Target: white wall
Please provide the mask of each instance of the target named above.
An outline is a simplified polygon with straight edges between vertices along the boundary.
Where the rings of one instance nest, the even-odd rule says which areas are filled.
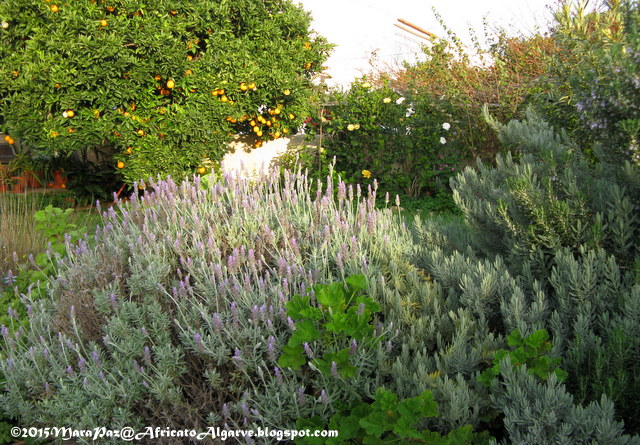
[[[326,65],[330,68],[327,73],[333,77],[327,83],[347,86],[355,78],[370,70],[369,60],[373,52],[377,52],[381,64],[393,64],[397,59],[414,60],[415,55],[406,53],[407,46],[403,40],[406,34],[394,26],[398,18],[403,18],[439,36],[446,35],[430,9],[434,6],[449,27],[464,41],[470,44],[468,28],[472,27],[481,35],[483,27],[483,17],[487,16],[489,23],[494,23],[516,33],[533,31],[538,24],[544,30],[551,16],[548,6],[553,0],[370,0],[293,0],[302,4],[306,11],[310,11],[314,20],[312,28],[337,46]]]

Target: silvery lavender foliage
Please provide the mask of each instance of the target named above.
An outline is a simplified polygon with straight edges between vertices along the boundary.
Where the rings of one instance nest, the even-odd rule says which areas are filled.
[[[382,344],[375,350],[355,347],[350,361],[360,370],[354,378],[344,379],[311,372],[301,373],[277,367],[276,361],[291,332],[284,306],[293,294],[311,295],[314,284],[343,280],[346,276],[365,271],[370,278],[395,261],[405,261],[411,245],[410,234],[390,210],[375,210],[375,189],[363,198],[351,189],[336,200],[331,189],[311,195],[305,174],[287,172],[282,182],[275,171],[252,182],[230,174],[205,189],[197,178],[192,182],[148,181],[152,191],[104,211],[104,225],[90,243],[71,250],[50,287],[50,298],[32,302],[31,329],[19,338],[5,338],[3,368],[7,376],[7,393],[2,396],[2,405],[9,413],[21,416],[25,424],[94,426],[159,424],[185,428],[207,427],[207,419],[220,418],[229,426],[293,427],[296,420],[316,415],[329,417],[334,411],[334,404],[370,396],[381,384],[385,374],[377,368],[377,362],[387,360],[391,351]],[[395,339],[389,321],[378,321],[387,341]],[[310,354],[323,354],[316,344]]]
[[[593,443],[623,445],[640,444],[640,437],[623,435],[623,424],[614,420],[614,404],[604,396],[598,401],[592,402],[586,406],[575,405],[571,394],[568,393],[565,387],[557,382],[556,376],[552,375],[546,383],[541,383],[526,372],[526,367],[513,367],[508,358],[503,361],[501,366],[504,382],[501,388],[492,395],[492,401],[505,415],[505,426],[509,434],[509,443],[534,444],[589,444]]]

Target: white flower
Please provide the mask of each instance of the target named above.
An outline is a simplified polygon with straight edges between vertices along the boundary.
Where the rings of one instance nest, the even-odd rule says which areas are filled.
[[[1,24],[1,27],[4,29],[8,29],[9,27],[9,23],[5,21],[4,20]]]
[[[362,87],[366,88],[370,88],[371,86],[371,84],[367,82],[366,82],[362,84]]]
[[[450,129],[451,125],[448,123],[446,122],[442,124],[442,127],[443,129],[448,131]]]
[[[447,140],[446,142],[446,139],[443,137],[440,138],[440,143],[442,144],[446,144]]]
[[[387,97],[386,96],[383,100],[384,103],[387,104],[391,102],[391,98]]]
[[[404,97],[400,97],[400,98],[396,100],[396,104],[400,105],[401,104],[405,101],[405,98]]]
[[[411,115],[415,114],[415,109],[414,111],[413,107],[409,107],[411,108],[408,108],[405,115],[406,117],[410,117]]]
[[[63,117],[66,118],[68,117],[68,115],[67,111],[64,111],[62,114]]]

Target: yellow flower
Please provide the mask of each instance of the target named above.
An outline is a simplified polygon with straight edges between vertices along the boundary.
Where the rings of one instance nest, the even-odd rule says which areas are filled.
[[[362,85],[362,87],[366,88],[370,88],[371,86],[371,84],[367,82],[364,82]]]
[[[347,127],[348,131],[353,131],[355,128],[353,124],[349,124]]]
[[[360,128],[360,124],[354,124],[354,129],[357,130]]]
[[[386,105],[387,104],[391,102],[391,98],[387,97],[383,99],[383,101]]]
[[[363,177],[368,179],[369,178],[371,177],[371,172],[368,170],[364,170],[360,173],[362,173]]]

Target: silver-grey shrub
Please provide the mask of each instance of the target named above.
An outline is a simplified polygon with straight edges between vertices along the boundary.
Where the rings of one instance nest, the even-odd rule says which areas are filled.
[[[378,364],[388,360],[395,334],[393,323],[380,317],[375,322],[384,339],[374,351],[359,347],[351,359],[358,370],[357,377],[346,379],[311,371],[299,372],[278,368],[277,359],[292,330],[283,306],[293,294],[312,295],[314,284],[339,281],[354,273],[365,273],[369,279],[402,268],[412,247],[410,234],[392,210],[375,210],[375,190],[362,191],[332,178],[312,196],[306,175],[286,172],[283,180],[274,172],[252,181],[229,175],[205,188],[198,178],[178,185],[170,181],[148,182],[150,190],[139,199],[136,194],[104,212],[104,224],[94,235],[69,248],[68,258],[59,262],[60,274],[50,282],[49,298],[37,301],[24,300],[29,305],[31,329],[14,337],[4,336],[6,357],[1,364],[7,377],[7,391],[0,400],[9,414],[21,416],[23,424],[78,427],[159,425],[168,427],[201,429],[208,426],[292,428],[297,420],[315,415],[330,418],[336,403],[371,397],[384,380]],[[311,344],[312,354],[322,355],[324,344]]]

